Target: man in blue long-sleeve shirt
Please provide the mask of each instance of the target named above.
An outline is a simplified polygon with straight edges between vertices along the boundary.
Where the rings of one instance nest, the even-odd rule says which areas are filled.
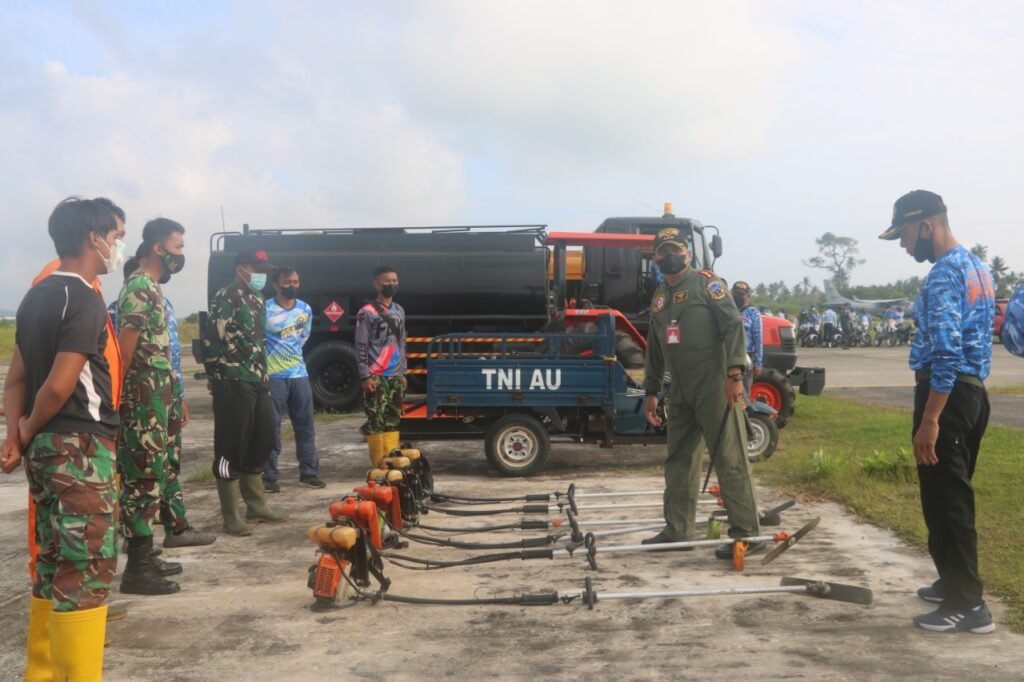
[[[940,195],[917,189],[896,200],[891,225],[879,238],[889,240],[900,239],[901,246],[919,262],[934,262],[913,309],[918,329],[910,353],[910,368],[916,372],[913,426],[913,448],[917,463],[923,513],[929,533],[928,546],[940,578],[934,584],[917,590],[923,600],[940,604],[937,610],[914,618],[914,624],[929,631],[989,633],[996,629],[982,596],[983,588],[978,570],[974,494],[971,481],[989,415],[989,401],[983,382],[990,372],[994,292],[990,269],[956,240],[949,226],[946,207]]]
[[[736,281],[732,288],[732,296],[740,312],[745,336],[746,350],[752,366],[751,372],[744,372],[744,382],[745,395],[749,397],[753,380],[760,375],[763,365],[763,325],[761,313],[754,306],[750,305],[750,287],[746,282]]]

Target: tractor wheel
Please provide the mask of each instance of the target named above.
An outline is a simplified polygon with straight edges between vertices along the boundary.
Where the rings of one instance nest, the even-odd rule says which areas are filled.
[[[753,382],[750,393],[751,400],[761,401],[769,405],[776,410],[775,423],[778,428],[783,428],[795,412],[796,395],[793,387],[786,376],[775,369],[765,368]]]

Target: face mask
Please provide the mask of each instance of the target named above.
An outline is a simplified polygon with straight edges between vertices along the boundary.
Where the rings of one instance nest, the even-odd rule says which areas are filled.
[[[291,300],[297,298],[297,292],[298,288],[294,286],[289,286],[283,287],[280,290],[281,295],[286,299]]]
[[[185,262],[185,256],[182,254],[177,254],[165,253],[161,258],[163,264],[168,277],[179,272],[183,269]]]
[[[924,222],[919,227],[919,231],[918,238],[915,244],[913,256],[918,263],[922,263],[926,261],[933,263],[935,262],[933,237],[923,238],[922,235]]]
[[[386,284],[381,286],[381,294],[386,298],[392,298],[396,293],[398,289],[398,284]]]
[[[742,310],[746,306],[745,297],[741,295],[733,295],[733,299],[737,307]]]
[[[267,277],[266,273],[260,273],[252,272],[249,277],[249,287],[255,292],[260,292],[265,288]]]
[[[105,240],[101,240],[108,251],[106,257],[98,247],[96,249],[108,274],[114,272],[119,271],[123,265],[126,248],[126,244],[118,238],[113,245],[108,244]]]
[[[664,274],[671,275],[677,274],[681,272],[687,267],[684,257],[680,254],[671,254],[661,258],[656,261],[659,268]]]

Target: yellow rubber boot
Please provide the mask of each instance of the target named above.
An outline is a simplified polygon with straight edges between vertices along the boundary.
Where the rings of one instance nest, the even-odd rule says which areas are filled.
[[[367,439],[370,463],[372,467],[376,468],[385,455],[383,448],[383,433],[367,434],[366,441]]]
[[[400,435],[398,431],[388,431],[383,433],[383,448],[384,456],[387,457],[391,455],[392,451],[399,448],[400,440]]]
[[[69,680],[76,682],[100,682],[102,678],[105,632],[106,626],[107,606],[103,605],[97,608],[67,612],[52,612],[50,620],[51,657],[54,677],[58,682]]]
[[[31,597],[29,621],[27,636],[27,648],[28,658],[24,678],[25,682],[51,682],[54,678],[53,669],[51,663],[51,650],[49,626],[52,612],[52,600],[39,598]]]

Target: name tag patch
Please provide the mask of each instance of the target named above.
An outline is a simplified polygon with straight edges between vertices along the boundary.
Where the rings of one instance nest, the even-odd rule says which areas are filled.
[[[685,291],[676,292],[673,297],[673,302],[674,304],[686,301],[688,297],[688,290],[683,290]]]
[[[680,342],[680,329],[678,325],[674,323],[666,326],[666,344],[670,345],[679,344]]]

